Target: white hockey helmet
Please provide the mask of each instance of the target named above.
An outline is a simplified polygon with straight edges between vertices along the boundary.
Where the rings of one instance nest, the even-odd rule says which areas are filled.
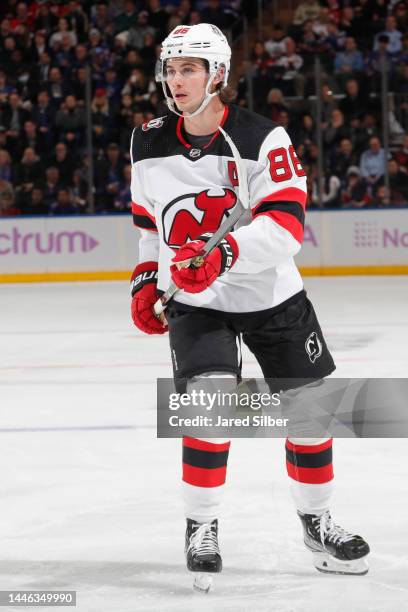
[[[222,87],[227,85],[230,68],[231,49],[225,36],[217,26],[203,23],[191,26],[181,24],[173,30],[163,42],[155,80],[161,82],[168,107],[177,114],[182,115],[176,109],[175,102],[168,94],[166,86],[165,68],[166,60],[186,57],[202,59],[208,61],[210,78],[207,84],[204,98],[199,108],[188,116],[194,116],[202,112],[214,96],[219,94],[219,89],[210,95],[209,90],[220,67],[224,65],[224,71]]]

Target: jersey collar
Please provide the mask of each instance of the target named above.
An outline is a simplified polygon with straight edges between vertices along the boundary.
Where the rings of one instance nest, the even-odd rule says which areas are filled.
[[[192,145],[188,143],[183,134],[184,126],[184,117],[179,117],[177,123],[176,129],[176,133],[177,137],[186,149],[191,149]],[[220,132],[218,128],[217,130],[212,136],[208,143],[201,148],[205,149],[210,148],[210,146],[218,136]],[[228,117],[229,113],[229,106],[225,106],[223,116],[220,123],[220,127],[223,127]]]

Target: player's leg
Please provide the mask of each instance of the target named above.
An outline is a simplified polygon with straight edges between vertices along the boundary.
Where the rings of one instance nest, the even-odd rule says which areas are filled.
[[[365,573],[367,569],[363,569],[360,559],[368,554],[370,548],[360,537],[349,534],[334,524],[330,518],[329,507],[333,477],[332,454],[332,440],[327,438],[310,437],[313,433],[303,437],[289,438],[286,444],[287,469],[290,481],[292,495],[305,532],[305,543],[311,550],[311,539],[320,533],[320,546],[315,538],[315,566],[322,571],[348,573]],[[335,367],[312,305],[303,291],[280,310],[269,317],[268,321],[255,330],[244,334],[243,339],[259,362],[265,378],[304,379],[320,380],[331,373]],[[300,400],[305,396],[305,387],[298,390]],[[318,552],[326,555],[325,559],[318,557]],[[312,422],[309,431],[313,432]]]
[[[194,438],[184,436],[183,441],[183,467],[182,488],[185,513],[186,517],[200,523],[211,522],[219,517],[222,497],[226,479],[228,458],[230,443],[229,439],[215,438]],[[195,390],[203,390],[207,393],[216,393],[218,386],[218,381],[222,378],[223,390],[230,391],[236,389],[237,379],[235,375],[218,372],[213,373],[204,373],[187,381],[186,392],[190,393]]]
[[[322,514],[329,509],[330,501],[333,488],[332,438],[325,438],[297,438],[291,437],[286,440],[286,467],[289,478],[291,494],[297,511],[307,514]]]
[[[211,586],[213,574],[221,572],[222,568],[222,561],[218,541],[218,519],[226,479],[227,465],[230,443],[228,439],[212,438],[199,438],[183,437],[183,479],[182,483],[184,507],[186,519],[185,550],[187,567],[190,571],[195,572],[194,589],[207,592]],[[186,392],[190,393],[203,390],[207,393],[213,393],[217,391],[219,379],[223,379],[223,389],[234,389],[236,385],[236,375],[219,372],[203,373],[187,381]]]
[[[222,562],[218,544],[218,521],[222,496],[225,484],[230,443],[227,439],[183,437],[183,467],[182,488],[186,523],[185,550],[188,570],[195,572],[194,588],[207,592],[211,585],[211,575],[222,570]],[[236,334],[225,322],[196,310],[187,312],[173,306],[168,315],[174,375],[178,392],[204,391],[208,393],[216,392],[221,378],[224,392],[236,388],[240,368]]]
[[[225,439],[203,439],[183,437],[183,479],[182,483],[184,507],[186,521],[185,550],[187,567],[190,571],[199,573],[195,578],[194,586],[199,590],[208,591],[212,581],[212,574],[222,572],[222,560],[218,542],[218,520],[225,483],[230,442]]]
[[[183,478],[182,482],[184,509],[186,518],[185,551],[187,566],[188,570],[195,572],[193,587],[200,592],[208,592],[212,585],[213,575],[222,571],[222,560],[218,540],[218,519],[225,485],[230,441],[226,439],[215,438],[214,439],[183,437]],[[187,394],[196,389],[210,393],[217,390],[219,378],[223,378],[223,390],[232,390],[236,388],[237,380],[236,375],[217,373],[205,373],[187,381]]]
[[[211,586],[213,574],[221,572],[222,568],[222,560],[218,542],[218,523],[222,498],[225,486],[230,440],[217,438],[212,439],[183,437],[183,477],[182,482],[184,509],[186,520],[185,551],[187,567],[190,571],[195,572],[194,588],[200,591],[207,592]],[[231,389],[236,386],[236,376],[229,375],[231,379]],[[204,388],[208,388],[209,380],[205,380]],[[198,379],[196,383],[203,387]],[[189,392],[189,383],[186,390]]]
[[[327,573],[354,574],[367,574],[368,566],[365,558],[369,552],[369,546],[360,536],[348,532],[334,523],[331,517],[329,507],[332,488],[333,473],[332,460],[332,439],[307,439],[290,437],[286,442],[286,462],[292,496],[303,528],[305,545],[313,554],[315,567],[320,571]]]

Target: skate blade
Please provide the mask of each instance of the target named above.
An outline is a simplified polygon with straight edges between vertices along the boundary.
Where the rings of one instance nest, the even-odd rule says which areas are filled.
[[[350,561],[342,561],[334,558],[330,555],[324,552],[320,553],[315,552],[313,555],[313,561],[317,570],[323,573],[346,575],[363,575],[367,574],[369,567],[367,561],[367,557],[362,557],[362,558]]]
[[[203,594],[207,594],[210,590],[212,586],[213,582],[213,578],[214,574],[206,572],[208,573],[198,573],[194,576],[193,589],[197,592]]]

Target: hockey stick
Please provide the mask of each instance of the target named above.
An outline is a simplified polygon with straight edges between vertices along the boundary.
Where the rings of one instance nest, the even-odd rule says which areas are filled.
[[[218,229],[205,244],[202,250],[198,255],[191,259],[181,263],[183,267],[202,267],[205,257],[211,253],[219,244],[246,211],[249,207],[250,203],[249,199],[248,182],[246,167],[242,159],[236,146],[228,134],[219,126],[219,130],[228,144],[232,152],[236,167],[238,182],[237,204],[229,217],[225,219]],[[177,292],[181,290],[173,281],[166,292],[158,299],[154,305],[154,312],[157,317],[161,318],[169,301]]]

